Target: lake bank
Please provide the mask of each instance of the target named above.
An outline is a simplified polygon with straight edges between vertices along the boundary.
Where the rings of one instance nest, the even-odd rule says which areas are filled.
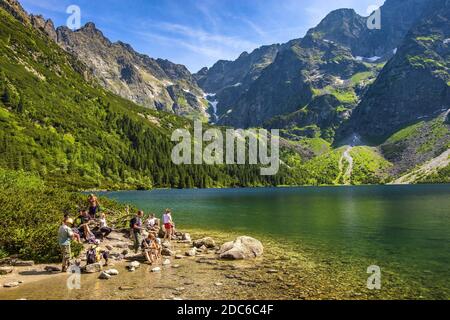
[[[217,259],[215,252],[201,253],[195,257],[171,258],[171,266],[161,266],[161,272],[155,273],[150,271],[155,267],[143,264],[132,274],[125,269],[128,262],[137,258],[131,255],[125,261],[115,262],[107,267],[119,270],[119,275],[107,281],[98,279],[98,273],[82,275],[82,290],[68,290],[66,286],[67,274],[43,274],[32,277],[30,271],[43,269],[44,265],[25,268],[30,272],[18,278],[13,274],[6,277],[2,276],[0,280],[24,280],[23,284],[16,288],[0,288],[0,299],[34,299],[41,300],[66,299],[70,300],[89,299],[115,300],[120,299],[141,299],[150,300],[181,299],[192,300],[215,299],[219,300],[238,299],[293,299],[297,300],[336,299],[421,299],[393,278],[385,281],[383,290],[379,291],[368,290],[366,286],[367,274],[349,261],[336,261],[298,251],[289,251],[287,246],[277,241],[262,239],[265,249],[263,256],[254,260],[238,261],[225,261]],[[235,235],[197,230],[188,230],[195,239],[210,235],[220,244],[235,238]],[[180,255],[190,248],[192,244],[174,243],[174,248]]]

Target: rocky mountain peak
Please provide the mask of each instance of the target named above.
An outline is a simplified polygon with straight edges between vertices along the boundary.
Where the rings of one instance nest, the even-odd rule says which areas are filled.
[[[50,19],[46,19],[41,15],[30,15],[30,19],[31,23],[34,27],[35,28],[43,32],[50,38],[54,41],[57,42],[57,34],[53,21]]]
[[[81,32],[87,35],[92,36],[99,38],[103,39],[101,40],[105,40],[107,39],[101,31],[96,27],[95,23],[91,22],[88,22],[80,29],[74,32]]]
[[[87,64],[104,87],[121,96],[145,107],[172,112],[182,115],[195,115],[203,118],[207,117],[205,104],[203,100],[203,92],[197,85],[195,79],[185,66],[176,64],[166,60],[160,59],[156,60],[146,55],[136,52],[131,45],[120,41],[112,43],[91,21],[75,32],[63,27],[57,29],[58,43],[63,49],[74,54],[77,58]],[[169,90],[173,85],[178,88]]]
[[[85,31],[96,31],[98,30],[95,24],[96,23],[91,22],[87,22],[84,27],[81,28]]]
[[[4,9],[14,17],[21,22],[26,24],[30,23],[28,14],[26,12],[23,8],[19,1],[15,0],[0,0],[0,6]]]
[[[247,51],[245,51],[242,53],[241,54],[238,59],[241,59],[246,57],[250,55],[249,54]]]

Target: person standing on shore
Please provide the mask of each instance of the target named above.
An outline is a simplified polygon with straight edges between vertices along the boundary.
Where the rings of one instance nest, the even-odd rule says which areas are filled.
[[[134,242],[134,248],[136,255],[139,251],[139,249],[141,244],[142,238],[141,240],[142,226],[142,218],[144,214],[144,212],[139,210],[135,217],[132,218],[130,222],[131,234],[132,237]]]
[[[71,241],[75,239],[75,235],[70,226],[73,224],[73,219],[65,216],[62,224],[59,229],[58,234],[58,241],[61,249],[62,255],[62,272],[66,272],[70,265],[71,253]]]
[[[173,222],[171,214],[171,211],[168,209],[166,209],[164,214],[163,215],[163,222],[165,230],[164,241],[168,240],[170,242],[172,238]]]

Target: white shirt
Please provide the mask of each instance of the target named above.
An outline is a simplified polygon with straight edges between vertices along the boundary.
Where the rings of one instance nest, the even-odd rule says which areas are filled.
[[[169,214],[164,214],[163,217],[163,223],[165,224],[170,223],[171,219],[171,215]]]
[[[154,227],[156,225],[157,221],[157,220],[156,218],[152,218],[148,220],[147,225],[150,227]]]
[[[101,220],[100,218],[100,227],[102,228],[107,227],[107,225],[106,218],[102,218]]]

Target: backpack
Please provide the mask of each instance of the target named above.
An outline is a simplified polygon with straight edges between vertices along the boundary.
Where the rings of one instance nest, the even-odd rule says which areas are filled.
[[[93,264],[97,262],[97,254],[96,249],[89,249],[87,252],[86,256],[87,260],[87,264]]]
[[[136,218],[132,218],[130,222],[130,229],[133,229],[134,225],[136,224],[137,220]]]

